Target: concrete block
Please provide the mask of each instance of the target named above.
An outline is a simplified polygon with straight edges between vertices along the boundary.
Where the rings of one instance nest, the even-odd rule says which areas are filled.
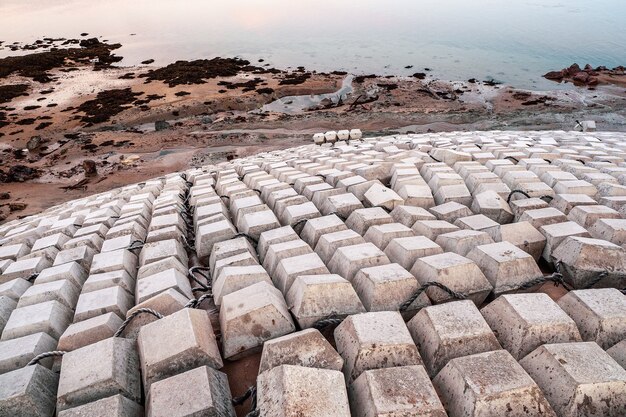
[[[73,238],[69,240],[64,244],[63,249],[70,249],[79,247],[84,246],[88,247],[96,252],[100,252],[102,248],[104,242],[103,238],[98,235],[94,233],[93,234],[85,235]]]
[[[293,225],[299,221],[304,220],[320,217],[322,215],[312,202],[306,202],[304,203],[292,205],[285,207],[279,217],[281,224],[286,225]]]
[[[107,288],[87,293],[83,293],[80,295],[77,303],[73,322],[76,323],[80,321],[95,317],[101,314],[112,312],[124,319],[129,308],[133,307],[133,297],[122,288],[117,286]]]
[[[539,387],[507,351],[503,350],[498,350],[452,359],[432,381],[449,416],[509,416],[513,417],[538,416],[557,417]]]
[[[398,310],[415,292],[419,286],[417,279],[403,267],[396,263],[386,265],[364,268],[357,272],[353,280],[353,286],[367,311],[391,311]],[[424,292],[406,309],[405,315],[410,316],[417,310],[423,307],[430,305],[430,301]]]
[[[207,366],[201,366],[155,383],[151,387],[146,400],[146,417],[201,416],[212,416],[235,417],[235,412],[231,403],[232,399],[226,375]]]
[[[354,210],[365,208],[359,199],[351,193],[344,193],[327,197],[321,207],[320,211],[325,215],[335,213],[343,218],[348,218]]]
[[[0,375],[0,417],[49,417],[54,415],[56,391],[59,378],[57,374],[41,365],[34,365],[25,367]]]
[[[356,417],[409,415],[420,416],[443,417],[447,416],[442,404],[423,366],[415,365],[364,371],[353,383],[350,387],[349,392],[351,403],[352,416]]]
[[[5,326],[0,340],[7,340],[29,335],[35,333],[42,332],[46,333],[57,340],[72,320],[72,310],[57,301],[49,301],[42,303],[14,309],[10,317]]]
[[[28,288],[21,297],[18,303],[18,308],[24,307],[48,301],[57,301],[71,309],[75,307],[79,294],[79,289],[69,280],[61,280],[48,283],[34,285]]]
[[[423,236],[414,236],[410,237],[398,238],[391,240],[384,251],[391,261],[400,264],[405,270],[410,270],[417,259],[421,257],[439,254],[443,253],[443,249],[437,244],[431,240]]]
[[[568,221],[567,222],[559,223],[543,226],[538,230],[546,237],[546,243],[542,255],[544,259],[550,263],[554,262],[553,261],[552,255],[555,249],[569,236],[592,237],[586,229],[574,222]]]
[[[172,314],[182,309],[190,300],[174,289],[168,289],[129,309],[126,315],[128,317],[140,308],[149,308],[159,312],[165,316]],[[154,316],[149,314],[143,314],[136,317],[127,327],[122,334],[122,336],[131,339],[136,339],[140,328],[158,319]]]
[[[540,347],[519,362],[539,386],[557,414],[564,417],[583,416],[623,416],[626,410],[626,371],[595,343],[569,343],[547,344]]]
[[[552,207],[547,207],[549,208],[527,210],[520,216],[519,221],[528,221],[534,228],[540,229],[541,227],[558,223],[566,222],[568,219],[563,213]]]
[[[133,252],[123,249],[112,251],[113,252],[102,253],[94,255],[89,273],[93,274],[110,272],[118,270],[125,270],[130,276],[135,276],[137,271],[137,257]]]
[[[0,285],[0,296],[5,296],[17,302],[22,295],[33,285],[24,279],[20,278],[15,279]]]
[[[227,220],[223,220],[217,222],[204,225],[199,227],[196,233],[196,237],[195,246],[197,254],[201,262],[206,266],[215,243],[220,242],[234,238],[237,232],[231,223]]]
[[[179,271],[173,268],[142,278],[136,282],[135,297],[135,302],[138,304],[143,302],[157,294],[171,288],[176,290],[189,299],[193,298],[191,286],[186,274],[183,274]]]
[[[425,220],[421,221],[416,221],[412,227],[412,229],[417,236],[423,236],[429,239],[434,241],[439,235],[456,231],[460,230],[460,228],[446,221],[440,220]]]
[[[220,306],[222,302],[222,298],[226,295],[259,282],[266,282],[271,285],[273,285],[270,277],[264,268],[259,265],[248,265],[246,266],[228,266],[221,269],[220,273],[214,281],[212,288],[214,301],[216,306]]]
[[[580,290],[572,291],[559,299],[558,304],[576,323],[584,341],[593,341],[606,350],[626,337],[626,296],[618,290],[610,288],[600,289]]]
[[[276,286],[283,294],[287,294],[297,276],[306,275],[313,275],[330,274],[329,270],[319,256],[315,253],[307,253],[309,254],[300,255],[282,259],[278,264],[272,278]]]
[[[438,187],[434,195],[435,204],[439,205],[450,202],[456,202],[465,205],[469,207],[472,202],[472,197],[470,193],[465,184],[460,184],[456,185],[446,185]]]
[[[45,257],[41,256],[28,259],[22,259],[14,262],[7,267],[0,277],[0,284],[19,278],[27,279],[51,266],[51,261]]]
[[[137,340],[137,345],[141,366],[143,382],[146,391],[150,391],[150,386],[156,382],[201,366],[208,366],[215,369],[220,369],[223,364],[208,313],[204,310],[186,308],[142,327],[139,332]],[[165,345],[162,340],[170,340]]]
[[[336,250],[328,265],[329,269],[334,273],[340,275],[349,281],[352,281],[357,272],[363,268],[386,264],[390,263],[389,259],[381,250],[371,243],[365,243],[354,245],[341,247]]]
[[[270,245],[283,242],[301,239],[290,226],[285,226],[283,227],[263,232],[260,236],[257,248],[258,253],[260,262],[263,263],[264,261],[265,255]]]
[[[518,294],[502,295],[494,301],[481,309],[482,314],[489,325],[494,331],[501,345],[518,361],[543,344],[552,343],[580,342],[581,338],[575,322],[546,294],[537,293],[535,294]]]
[[[341,371],[343,366],[344,361],[322,334],[316,329],[306,329],[304,330],[266,341],[264,344],[259,369],[259,375],[269,370],[282,365],[290,365],[314,368],[327,369]]]
[[[343,317],[353,314],[366,312],[351,283],[338,275],[328,274],[326,275],[303,275],[297,276],[286,295],[286,302],[301,328],[308,328],[313,326],[316,322],[329,316],[336,316]]]
[[[626,338],[606,351],[622,368],[626,369]]]
[[[457,292],[463,294],[477,305],[481,305],[493,288],[493,287],[477,265],[470,259],[454,253],[447,252],[440,254],[423,257],[416,260],[411,272],[418,280],[421,286],[431,281],[438,282]],[[448,301],[453,298],[441,289],[435,287],[431,287],[426,290],[429,299],[436,303],[440,303]]]
[[[68,351],[72,351],[108,338],[112,337],[122,324],[122,319],[116,314],[111,312],[96,316],[86,320],[71,324],[63,333],[59,339],[57,350]]]
[[[339,417],[351,417],[346,387],[341,372],[327,369],[320,369],[289,365],[281,365],[265,372],[260,375],[257,382],[258,389],[257,394],[259,411],[261,416],[291,416],[324,417],[328,416]],[[320,401],[323,397],[324,401]]]
[[[53,247],[57,249],[57,250],[61,250],[66,242],[71,238],[63,233],[57,233],[52,235],[40,238],[35,241],[31,249],[31,252],[39,251],[48,247]]]
[[[135,288],[135,279],[130,276],[125,270],[121,270],[104,273],[90,275],[83,287],[81,292],[86,293],[98,290],[115,286],[120,286],[130,294],[134,294]]]
[[[519,221],[524,212],[530,210],[537,210],[542,209],[550,207],[547,202],[541,199],[537,198],[525,198],[527,199],[511,200],[509,204],[515,216],[515,221]]]
[[[350,215],[346,221],[346,226],[363,236],[371,226],[392,223],[393,219],[386,211],[379,207],[371,207],[373,208],[360,209],[356,210]]]
[[[499,224],[486,216],[480,214],[459,218],[453,223],[460,228],[466,230],[485,231],[490,228],[499,226]]]
[[[350,229],[321,235],[315,248],[315,251],[325,263],[329,264],[337,249],[342,247],[366,243],[365,239],[358,233]]]
[[[8,245],[4,246],[0,246],[0,260],[10,260],[15,261],[20,258],[30,253],[30,245],[23,243]]]
[[[396,206],[404,204],[404,199],[393,190],[380,184],[374,184],[365,192],[364,197],[366,204],[372,207],[383,207],[389,211],[393,210]]]
[[[595,239],[602,239],[623,247],[626,243],[626,220],[622,219],[600,218],[594,222],[594,224],[589,228],[589,232]]]
[[[577,289],[583,289],[591,286],[620,288],[624,287],[624,275],[626,271],[626,251],[621,247],[604,240],[581,237],[569,236],[551,253],[554,261],[560,261],[565,281]],[[603,272],[607,274],[603,277],[598,276]]]
[[[586,181],[582,180],[572,180],[570,181],[559,181],[554,185],[553,189],[556,194],[585,194],[593,198],[597,193],[597,188],[592,184]]]
[[[272,211],[266,206],[267,210],[262,210],[249,213],[242,213],[239,218],[237,225],[239,230],[255,239],[259,238],[261,233],[275,228],[280,227],[280,223]]]
[[[114,395],[121,394],[138,403],[141,399],[141,384],[138,358],[133,341],[126,339],[113,337],[75,350],[64,355],[62,360],[57,399],[57,410],[62,411],[74,407],[82,405]]]
[[[374,369],[413,365],[421,365],[422,361],[418,351],[399,312],[372,312],[349,316],[334,331],[335,340],[339,354],[344,358],[345,362],[343,371],[348,384],[352,383],[364,371]]]
[[[445,252],[453,252],[463,256],[466,256],[473,249],[478,246],[494,243],[494,242],[490,235],[482,231],[468,230],[459,230],[455,232],[445,233],[438,236],[435,241]]]
[[[258,351],[263,342],[295,331],[295,327],[282,294],[275,288],[264,282],[260,282],[227,295],[223,297],[220,312],[220,327],[222,334],[223,357],[227,359],[240,357]]]
[[[466,206],[453,201],[446,203],[432,207],[428,209],[430,212],[436,216],[437,220],[441,220],[453,223],[459,218],[469,216],[473,214],[471,210]]]
[[[587,195],[583,194],[557,194],[554,199],[550,203],[550,205],[560,211],[567,215],[568,215],[571,210],[577,206],[597,205],[597,202],[592,198]]]
[[[9,265],[13,263],[13,261],[9,259],[4,259],[6,260],[0,260],[0,275],[4,272]]]
[[[341,219],[333,214],[308,220],[306,223],[300,234],[302,240],[308,244],[312,249],[316,246],[319,239],[322,235],[343,230],[347,230],[347,227]]]
[[[502,225],[490,228],[484,230],[491,236],[495,242],[501,242],[505,241],[510,243],[532,256],[536,263],[542,255],[546,244],[546,237],[540,232],[529,223],[530,222],[520,222]]]
[[[496,337],[472,301],[457,301],[440,305],[427,307],[418,312],[407,325],[409,331],[419,350],[429,375],[434,378],[444,366],[451,360],[455,358],[501,349]]]
[[[394,221],[402,224],[408,227],[412,227],[415,222],[419,220],[436,220],[436,217],[425,209],[421,207],[417,207],[406,205],[400,205],[395,208],[390,214]]]
[[[42,353],[55,350],[57,346],[57,341],[46,333],[41,332],[17,338],[0,342],[0,375],[26,366],[31,359]],[[38,362],[42,365],[51,368],[52,364],[52,357]]]
[[[16,301],[4,295],[0,295],[0,332],[2,332],[6,325],[12,313],[16,307],[17,303]]]
[[[407,237],[411,237],[415,235],[414,231],[410,228],[399,223],[389,223],[385,224],[371,226],[364,235],[365,240],[372,243],[382,250],[385,250],[387,246],[393,239]]]
[[[143,407],[122,395],[118,394],[109,397],[63,411],[58,414],[58,417],[89,417],[93,416],[108,417],[143,417]]]
[[[139,257],[139,264],[143,266],[169,257],[173,257],[179,260],[184,265],[188,265],[188,257],[185,248],[180,240],[168,239],[170,240],[163,240],[151,243],[146,243],[141,250]]]

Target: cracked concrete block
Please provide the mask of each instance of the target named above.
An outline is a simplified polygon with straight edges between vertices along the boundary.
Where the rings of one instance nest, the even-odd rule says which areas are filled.
[[[391,311],[398,310],[415,292],[419,286],[417,279],[403,267],[396,263],[360,269],[355,276],[353,280],[353,285],[366,310],[370,312],[375,311]],[[423,307],[430,305],[430,301],[424,292],[406,309],[405,316],[411,316],[418,310]]]
[[[536,382],[558,415],[564,417],[583,416],[622,416],[626,411],[626,371],[595,343],[587,342],[569,343],[547,344],[538,348],[520,361],[521,365]]]
[[[301,239],[290,226],[286,226],[264,232],[260,236],[257,247],[260,262],[263,263],[264,261],[265,255],[270,245],[283,242]]]
[[[622,219],[600,218],[594,222],[594,224],[589,228],[589,232],[595,239],[602,239],[623,247],[626,243],[626,220]]]
[[[344,317],[350,315],[365,312],[365,308],[351,284],[339,275],[331,274],[323,275],[301,275],[296,277],[285,297],[288,306],[302,329],[312,327],[316,322],[330,316]]]
[[[508,416],[515,417],[536,416],[557,417],[537,384],[533,380],[506,350],[498,350],[452,359],[432,381],[449,416]]]
[[[137,346],[142,372],[143,384],[145,391],[149,391],[151,385],[156,382],[201,366],[208,366],[214,369],[220,369],[223,364],[209,315],[205,310],[185,308],[177,312],[142,327],[138,333]],[[170,340],[164,345],[163,340]]]
[[[71,324],[63,333],[59,339],[57,349],[64,351],[72,351],[108,338],[112,337],[122,324],[122,319],[116,314],[111,312],[99,315],[86,320]]]
[[[381,265],[389,264],[390,262],[387,256],[381,250],[371,243],[364,243],[355,245],[341,247],[336,250],[328,265],[329,269],[334,273],[340,275],[351,282],[358,271],[363,268]]]
[[[283,294],[287,294],[297,276],[308,275],[315,275],[330,274],[329,270],[319,256],[315,252],[291,257],[280,260],[272,277],[276,286]]]
[[[199,227],[196,234],[195,245],[197,254],[201,262],[206,266],[214,245],[217,243],[234,238],[237,232],[232,224],[227,220],[224,220],[204,225]]]
[[[426,307],[418,312],[407,325],[409,331],[419,350],[429,375],[434,378],[449,361],[455,358],[501,349],[496,337],[472,301],[467,300],[447,303],[441,305]]]
[[[393,222],[392,217],[383,209],[379,207],[374,207],[370,208],[360,209],[354,211],[348,218],[345,223],[347,227],[364,236],[370,226],[391,223]]]
[[[133,240],[144,240],[147,234],[146,229],[142,225],[137,222],[127,222],[129,223],[117,224],[117,223],[107,231],[105,236],[104,236],[107,240],[130,235]]]
[[[119,270],[125,270],[130,276],[135,276],[137,271],[137,257],[133,252],[123,249],[112,251],[113,252],[102,253],[94,255],[89,272],[91,274],[104,273]]]
[[[315,248],[320,237],[325,234],[349,229],[337,215],[331,214],[333,215],[328,215],[307,221],[300,234],[303,241],[307,243],[311,248]]]
[[[18,303],[18,308],[36,304],[48,301],[57,301],[71,309],[75,307],[79,294],[79,289],[69,280],[61,280],[48,283],[34,285],[28,288],[21,297]]]
[[[154,383],[151,387],[146,399],[146,417],[203,416],[235,417],[235,412],[231,403],[232,399],[226,375],[207,366],[202,366]]]
[[[216,306],[220,306],[222,302],[222,298],[226,295],[259,282],[266,282],[271,285],[273,285],[271,278],[263,267],[259,265],[248,265],[246,266],[230,266],[222,268],[220,273],[214,281],[212,288],[214,301]]]
[[[501,345],[518,361],[543,344],[552,343],[578,342],[582,340],[575,322],[546,294],[537,293],[535,294],[516,294],[502,295],[494,301],[481,309],[481,313],[496,335]]]
[[[28,281],[21,278],[17,278],[0,285],[0,296],[5,296],[17,302],[24,292],[25,292],[33,285]]]
[[[343,371],[348,384],[352,383],[362,372],[367,370],[412,365],[421,365],[422,361],[416,346],[399,312],[369,312],[350,316],[341,323],[334,331],[335,340],[339,354],[344,358],[345,362]]]
[[[343,366],[344,361],[322,334],[316,329],[306,329],[304,330],[266,341],[264,344],[259,369],[259,375],[278,366],[285,365],[290,365],[314,368],[327,369],[341,371]]]
[[[325,263],[329,264],[332,258],[338,249],[342,247],[366,243],[364,238],[356,232],[350,229],[321,235],[315,248],[315,251]]]
[[[458,230],[458,231],[442,234],[437,237],[435,241],[445,252],[453,252],[466,257],[468,253],[477,246],[494,243],[494,242],[490,235],[482,231],[468,230]]]
[[[564,280],[577,289],[584,289],[590,286],[624,288],[624,275],[626,271],[626,251],[621,247],[604,240],[573,236],[569,236],[552,252],[552,257],[555,262],[560,261]],[[602,272],[606,275],[601,276]]]
[[[412,227],[412,229],[417,236],[423,236],[429,239],[434,241],[439,235],[456,231],[460,230],[460,228],[446,221],[440,220],[425,220],[421,221],[416,221]]]
[[[172,268],[143,278],[136,282],[135,297],[136,305],[143,302],[157,294],[171,288],[176,290],[189,299],[193,298],[191,286],[186,274],[182,273],[176,269]]]
[[[576,323],[584,341],[594,341],[603,348],[607,349],[626,337],[626,296],[616,289],[606,288],[602,289],[576,290],[572,291],[559,299],[558,304]]]
[[[610,348],[606,351],[622,368],[626,369],[626,339],[625,339]]]
[[[118,394],[109,397],[63,411],[58,414],[58,417],[89,417],[93,416],[108,417],[143,417],[143,407],[122,395]]]
[[[364,199],[367,205],[374,207],[383,207],[389,211],[393,210],[396,206],[404,204],[404,199],[393,190],[380,184],[374,184],[364,193]]]
[[[477,305],[481,305],[493,288],[492,286],[475,262],[470,259],[454,253],[447,252],[445,253],[418,258],[410,272],[416,277],[421,285],[434,281],[442,284],[454,291],[461,293],[471,300]],[[429,299],[436,303],[441,303],[453,299],[451,295],[436,287],[431,287],[426,290]]]
[[[346,387],[341,372],[333,370],[313,368],[289,365],[280,365],[261,374],[258,379],[258,407],[261,416],[291,416],[324,417],[328,416],[339,417],[351,417]]]
[[[468,253],[467,257],[475,262],[481,269],[485,276],[493,286],[493,292],[497,295],[506,292],[516,290],[521,286],[543,275],[537,264],[534,260],[532,256],[512,244],[508,242],[499,242],[490,244],[478,246]]]
[[[134,341],[122,338],[113,337],[75,350],[64,355],[62,360],[57,397],[57,410],[61,411],[82,405],[114,395],[121,394],[136,402],[141,402],[141,385],[138,356],[134,346]]]
[[[54,414],[56,391],[59,379],[58,375],[40,364],[25,367],[0,375],[0,417],[49,417]]]
[[[139,257],[139,264],[143,266],[169,257],[173,257],[179,260],[184,265],[188,265],[188,257],[185,249],[180,240],[169,239],[151,243],[146,243],[141,250]]]
[[[339,216],[347,219],[354,210],[365,208],[359,199],[351,193],[343,193],[327,197],[321,207],[320,211],[325,215],[336,213]]]
[[[546,238],[546,243],[542,255],[547,262],[551,264],[553,261],[552,255],[555,249],[569,236],[591,237],[588,231],[584,228],[576,223],[571,221],[542,226],[539,230]]]
[[[219,316],[222,335],[223,358],[234,359],[256,352],[265,341],[296,331],[284,299],[279,290],[264,282],[260,282],[227,295],[223,297]]]
[[[17,338],[0,342],[0,375],[27,366],[28,362],[36,356],[42,353],[55,350],[57,347],[57,341],[46,333],[41,332]],[[38,362],[42,365],[48,368],[52,368],[52,358],[48,358]]]
[[[112,312],[116,314],[121,318],[124,319],[129,308],[133,307],[133,297],[122,288],[117,286],[107,288],[87,293],[82,293],[79,297],[76,307],[73,322],[76,323],[105,313]]]
[[[352,384],[349,389],[351,404],[352,416],[356,417],[409,415],[414,416],[447,417],[447,415],[439,398],[423,366],[414,365],[364,371]]]
[[[16,308],[12,313],[4,328],[0,340],[7,340],[29,335],[35,333],[42,332],[46,333],[57,340],[70,323],[72,318],[72,310],[57,301],[49,301],[20,308]]]
[[[420,207],[416,207],[408,205],[400,205],[395,208],[390,214],[394,221],[402,224],[408,227],[412,227],[415,222],[419,220],[436,220],[435,216],[424,208]]]

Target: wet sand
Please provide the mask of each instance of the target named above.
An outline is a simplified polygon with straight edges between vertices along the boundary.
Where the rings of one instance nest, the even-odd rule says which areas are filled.
[[[352,81],[352,92],[340,100],[324,100],[311,109],[286,113],[259,111],[263,106],[280,98],[333,93],[341,88],[346,73],[320,74],[301,68],[293,70],[273,69],[260,62],[248,63],[232,60],[182,62],[162,68],[146,65],[122,68],[110,66],[116,60],[102,52],[102,45],[94,45],[103,59],[98,63],[65,61],[62,65],[46,69],[44,79],[19,71],[2,76],[3,63],[0,59],[0,193],[10,193],[0,200],[0,221],[28,215],[65,201],[194,166],[204,165],[268,150],[290,147],[309,142],[313,132],[358,127],[366,133],[404,133],[448,130],[574,128],[576,120],[595,119],[602,130],[626,130],[626,92],[622,86],[612,84],[566,90],[540,92],[516,90],[510,87],[477,80],[454,82],[431,79],[427,71],[411,77],[356,76]],[[92,177],[84,177],[83,160],[94,160],[98,174]],[[22,172],[24,167],[36,170],[23,182],[10,171]],[[155,131],[156,121],[164,130]]]

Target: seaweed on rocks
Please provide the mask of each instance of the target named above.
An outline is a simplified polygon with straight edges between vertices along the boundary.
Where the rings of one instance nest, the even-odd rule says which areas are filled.
[[[144,94],[133,92],[130,87],[123,89],[115,89],[103,91],[97,94],[96,98],[87,101],[81,104],[77,110],[86,114],[80,118],[83,123],[94,124],[106,122],[112,117],[131,107],[137,96]]]
[[[29,87],[27,84],[12,84],[10,85],[4,85],[0,86],[0,103],[6,103],[11,101],[15,98],[21,96],[25,96],[29,95],[26,92]]]

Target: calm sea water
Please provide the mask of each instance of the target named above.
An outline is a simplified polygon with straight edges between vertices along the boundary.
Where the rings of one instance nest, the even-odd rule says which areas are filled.
[[[483,79],[491,78],[523,88],[554,88],[555,84],[542,79],[542,73],[567,66],[573,63],[611,66],[626,65],[626,0],[278,0],[96,0],[0,0],[0,40],[30,42],[42,37],[76,37],[82,32],[125,45],[117,53],[125,57],[121,64],[132,65],[152,57],[160,66],[181,59],[193,59],[218,56],[237,56],[255,61],[261,58],[273,66],[281,68],[301,66],[321,71],[344,70],[358,74],[370,73],[408,75],[431,67],[433,76],[451,80]],[[0,56],[16,54],[3,49]]]

